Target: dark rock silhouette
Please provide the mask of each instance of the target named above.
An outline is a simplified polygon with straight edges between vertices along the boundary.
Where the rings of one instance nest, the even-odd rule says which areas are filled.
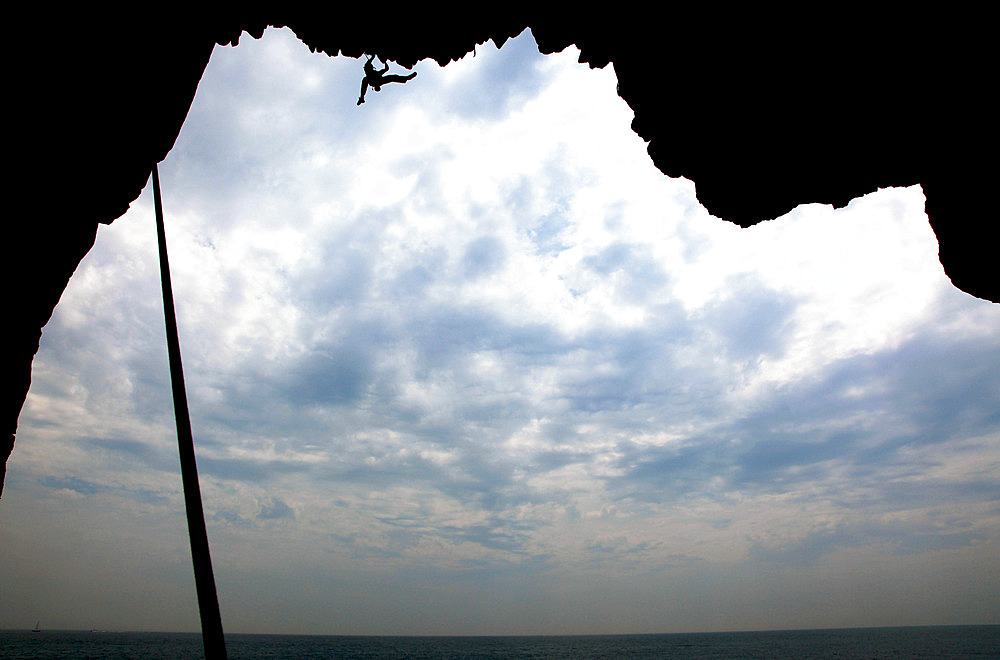
[[[840,205],[880,187],[922,184],[943,267],[956,286],[974,295],[1000,302],[1000,286],[982,225],[995,223],[995,213],[985,205],[989,169],[981,168],[979,153],[993,154],[996,141],[989,91],[993,75],[988,22],[945,8],[928,15],[867,8],[864,13],[838,13],[823,5],[779,14],[754,5],[724,10],[674,6],[638,17],[612,4],[578,15],[554,15],[504,4],[454,14],[443,22],[437,10],[416,8],[371,19],[359,10],[297,9],[276,2],[273,7],[240,6],[227,15],[125,12],[115,18],[89,7],[29,15],[18,9],[9,13],[12,73],[7,96],[19,114],[7,127],[17,200],[29,200],[28,212],[7,222],[5,393],[0,458],[8,457],[42,330],[77,264],[94,243],[98,223],[109,223],[125,212],[174,143],[215,44],[236,44],[244,31],[258,39],[269,25],[291,28],[312,50],[355,57],[374,52],[409,69],[426,57],[445,65],[489,39],[500,45],[529,26],[544,54],[577,44],[581,62],[600,68],[613,61],[621,95],[636,113],[632,128],[647,141],[650,157],[664,174],[694,180],[700,202],[714,215],[745,227],[778,216],[804,202]]]

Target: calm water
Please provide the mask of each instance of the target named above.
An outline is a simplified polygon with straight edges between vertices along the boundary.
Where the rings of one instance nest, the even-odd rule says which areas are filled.
[[[377,637],[227,634],[229,658],[412,658],[416,659],[599,658],[798,658],[1000,658],[1000,626],[925,627],[691,634],[499,637]],[[197,658],[203,656],[199,634],[153,633],[119,633],[64,631],[33,633],[26,631],[0,631],[0,658]]]

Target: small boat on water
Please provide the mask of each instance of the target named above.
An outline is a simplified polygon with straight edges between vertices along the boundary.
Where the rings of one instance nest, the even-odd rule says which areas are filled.
[[[34,628],[30,631],[34,633],[38,633],[40,632],[40,628],[39,626],[40,620],[36,620],[36,623],[34,627]]]

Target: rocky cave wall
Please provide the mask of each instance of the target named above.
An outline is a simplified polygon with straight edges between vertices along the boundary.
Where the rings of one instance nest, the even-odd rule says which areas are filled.
[[[419,13],[416,8],[312,9],[261,7],[215,16],[145,11],[117,17],[87,8],[57,15],[27,14],[15,16],[13,96],[18,118],[8,126],[17,170],[13,192],[30,203],[8,222],[5,297],[8,339],[5,355],[4,427],[0,436],[0,488],[42,330],[77,264],[94,243],[97,227],[122,215],[146,184],[153,164],[165,158],[177,136],[215,45],[236,45],[248,33],[257,39],[269,25],[291,28],[313,50],[356,57],[373,52],[408,68],[429,57],[444,65],[491,38],[499,45],[530,27],[542,53],[556,52],[573,43],[581,49],[580,61],[597,68],[613,63],[622,97],[636,113],[632,128],[647,141],[650,157],[665,175],[693,179],[700,202],[714,215],[745,227],[782,215],[800,203],[817,202],[839,206],[881,187],[921,184],[945,270],[957,287],[982,298],[1000,302],[1000,284],[994,275],[988,228],[997,214],[984,203],[991,170],[981,166],[979,152],[994,153],[993,102],[986,94],[993,69],[984,22],[951,13],[850,12],[821,8],[778,13],[753,7],[726,12],[675,5],[640,14],[620,5],[606,5],[577,16],[505,6],[448,12],[446,6]]]

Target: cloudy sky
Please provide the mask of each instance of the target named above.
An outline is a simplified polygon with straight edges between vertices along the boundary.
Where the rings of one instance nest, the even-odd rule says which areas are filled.
[[[189,399],[224,624],[229,632],[433,634],[660,632],[1000,621],[1000,308],[953,289],[938,263],[920,186],[881,190],[840,209],[811,204],[745,231],[711,216],[697,203],[693,182],[662,176],[629,126],[633,114],[615,93],[615,72],[579,66],[574,49],[543,58],[528,31],[498,52],[491,43],[446,69],[423,61],[411,83],[388,86],[357,108],[362,61],[311,53],[287,31],[269,30],[259,42],[246,35],[238,48],[217,47],[175,148],[160,168]],[[197,630],[198,622],[176,452],[157,268],[150,187],[126,215],[101,230],[44,331],[0,509],[0,628],[26,627]]]

